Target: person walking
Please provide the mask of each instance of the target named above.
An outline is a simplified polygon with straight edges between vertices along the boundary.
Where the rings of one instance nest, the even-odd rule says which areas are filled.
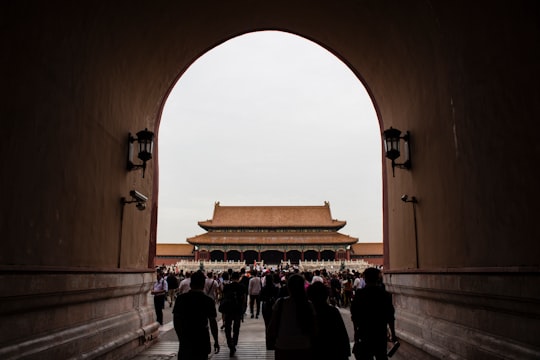
[[[314,360],[325,360],[329,359],[338,360],[347,360],[351,354],[350,348],[349,337],[343,319],[338,309],[328,304],[329,288],[321,282],[315,282],[308,287],[307,292],[308,298],[312,303],[315,309],[318,333],[316,335],[314,343]]]
[[[219,285],[217,281],[213,278],[213,273],[208,271],[207,276],[205,283],[204,292],[211,298],[216,302],[217,295],[219,288],[218,290]]]
[[[330,281],[330,300],[331,304],[340,307],[342,304],[342,299],[341,295],[342,289],[342,284],[339,278],[338,274],[334,273]]]
[[[241,320],[245,310],[244,305],[246,301],[247,293],[247,289],[239,282],[240,278],[240,274],[237,272],[233,272],[231,276],[231,282],[225,285],[223,289],[223,299],[219,307],[219,311],[224,315],[225,325],[225,333],[227,342],[230,352],[230,357],[234,356],[238,342]]]
[[[217,354],[220,349],[218,339],[217,314],[214,301],[204,293],[205,276],[200,270],[192,274],[190,284],[191,288],[189,292],[182,294],[178,296],[173,309],[173,322],[175,331],[179,340],[178,360],[207,360],[208,356],[211,352],[211,345],[208,324],[214,341],[214,349]]]
[[[391,296],[382,286],[378,284],[380,276],[380,270],[376,268],[368,268],[364,272],[365,287],[357,291],[350,308],[355,334],[355,356],[357,360],[372,360],[374,356],[378,360],[387,360],[388,327],[390,330],[391,342],[396,342],[397,338],[395,334],[394,319],[394,309]]]
[[[192,273],[188,271],[185,275],[185,278],[180,282],[179,287],[177,291],[177,295],[178,295],[189,292],[191,288],[190,285],[191,278],[190,280],[190,278]]]
[[[342,280],[343,288],[342,290],[343,294],[343,306],[346,307],[350,306],[352,300],[353,290],[352,286],[353,282],[350,275],[349,275],[345,273],[343,275],[343,282]]]
[[[308,300],[304,286],[304,277],[298,274],[292,274],[287,281],[287,288],[290,296],[278,300],[274,306],[272,316],[267,333],[267,345],[270,349],[275,348],[275,360],[294,360],[298,359],[313,360],[313,344],[317,331],[314,308]]]
[[[156,272],[156,277],[157,277],[156,281],[153,286],[151,293],[153,296],[154,301],[154,305],[157,321],[161,325],[163,325],[163,311],[165,304],[168,288],[166,280],[164,278],[164,272],[159,268]]]
[[[170,307],[172,307],[172,305],[175,299],[177,290],[179,286],[179,282],[178,279],[173,271],[170,271],[168,274],[166,279],[168,288],[168,299]]]
[[[240,271],[240,278],[239,282],[244,286],[246,290],[246,294],[247,294],[247,290],[249,285],[250,277],[250,273],[246,273],[246,270],[243,266]],[[243,305],[243,310],[241,320],[244,321],[244,316],[246,313],[248,305],[248,298],[246,295],[245,301]]]
[[[221,292],[219,302],[220,304],[220,306],[223,301],[223,290],[226,285],[230,283],[230,274],[228,271],[224,271],[226,272],[223,272],[222,277]],[[225,318],[226,316],[223,312],[222,315],[222,325],[219,329],[224,330],[225,328]]]
[[[365,287],[365,281],[362,273],[358,272],[356,272],[355,277],[353,284],[353,291],[354,295],[359,289],[361,289]]]
[[[270,322],[272,315],[272,310],[275,303],[278,297],[279,293],[279,288],[274,285],[274,275],[270,273],[265,276],[264,281],[264,286],[263,286],[260,294],[260,298],[262,305],[262,314],[265,326],[265,331],[266,339],[268,339],[267,333]],[[267,349],[270,347],[267,343]]]
[[[279,293],[279,289],[274,283],[274,274],[267,274],[265,277],[265,283],[261,290],[259,297],[261,302],[261,310],[264,322],[265,322],[265,329],[269,325],[272,313],[272,309],[278,297]]]
[[[250,279],[248,286],[249,299],[249,303],[251,318],[254,318],[254,308],[256,304],[256,315],[257,320],[259,318],[261,301],[260,300],[260,295],[259,297],[262,287],[261,279],[258,275],[258,271],[254,270]]]

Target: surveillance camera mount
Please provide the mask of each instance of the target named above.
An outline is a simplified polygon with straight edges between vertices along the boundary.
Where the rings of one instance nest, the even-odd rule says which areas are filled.
[[[139,192],[135,190],[131,190],[130,192],[131,200],[128,200],[124,197],[121,198],[121,204],[123,205],[132,203],[136,203],[136,205],[137,209],[141,211],[145,210],[148,197]]]
[[[407,197],[409,196],[405,194],[401,196],[401,200],[404,202],[418,203],[418,202],[415,196],[410,197],[412,198]]]

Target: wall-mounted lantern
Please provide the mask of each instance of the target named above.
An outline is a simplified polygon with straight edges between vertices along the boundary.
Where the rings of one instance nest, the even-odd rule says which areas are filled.
[[[396,167],[404,169],[411,169],[410,148],[410,133],[407,131],[405,135],[401,137],[401,131],[397,129],[391,127],[383,132],[383,138],[385,147],[386,157],[391,160],[393,176],[395,176],[394,169]],[[405,155],[405,161],[402,163],[396,163],[395,160],[399,158],[401,154],[400,149],[400,142],[402,140],[404,141]]]
[[[146,167],[146,162],[152,159],[154,133],[145,128],[145,130],[140,131],[136,134],[138,138],[134,138],[130,133],[128,136],[128,149],[127,170],[129,171],[141,168],[142,170],[142,177],[144,178],[145,171]],[[141,164],[135,164],[133,161],[134,143],[136,140],[138,143],[138,152],[137,157],[144,162]]]

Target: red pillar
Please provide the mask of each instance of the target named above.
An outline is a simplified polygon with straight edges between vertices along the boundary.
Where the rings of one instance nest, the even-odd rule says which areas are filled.
[[[301,261],[304,261],[304,252],[302,249],[301,254]]]
[[[321,261],[321,252],[319,249],[318,254],[318,261]]]
[[[349,261],[350,261],[350,251],[348,248],[346,251],[346,260]]]
[[[257,262],[259,262],[260,264],[261,260],[261,252],[259,249],[258,254],[258,258]]]
[[[224,261],[227,261],[227,251],[224,251]]]
[[[338,251],[335,251],[335,253],[334,260],[338,260]]]
[[[287,251],[285,250],[284,249],[283,260],[284,261],[286,262],[287,260]]]
[[[195,261],[198,261],[199,259],[199,250],[196,250],[195,253]]]
[[[243,250],[241,250],[240,253],[240,261],[244,261],[243,252]]]

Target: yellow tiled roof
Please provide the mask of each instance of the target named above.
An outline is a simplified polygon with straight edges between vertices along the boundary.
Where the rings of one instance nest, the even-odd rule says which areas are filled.
[[[188,243],[195,245],[206,245],[210,244],[215,245],[273,245],[296,244],[335,244],[352,245],[359,240],[349,236],[334,232],[255,232],[210,232],[187,239]]]
[[[353,245],[352,244],[351,251],[352,249],[352,254],[357,255],[383,255],[383,244],[382,242],[380,243],[357,243]]]
[[[156,246],[156,256],[192,256],[193,252],[194,246],[190,244],[179,243],[175,244],[163,243],[157,243]]]
[[[336,228],[338,229],[346,225],[346,222],[332,219],[328,201],[322,206],[221,206],[218,201],[215,205],[213,219],[197,222],[200,226],[206,229],[211,228],[219,228],[236,227],[249,228],[256,227],[260,228],[295,227],[301,227]]]

